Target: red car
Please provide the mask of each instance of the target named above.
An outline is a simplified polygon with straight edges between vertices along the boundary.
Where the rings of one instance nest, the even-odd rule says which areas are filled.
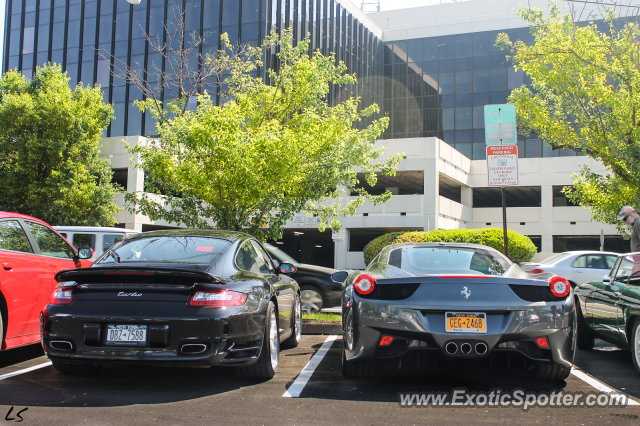
[[[77,250],[57,232],[42,220],[16,213],[0,212],[0,351],[40,342],[40,313],[57,285],[54,279],[55,274],[61,270],[78,268],[90,266],[91,249]]]

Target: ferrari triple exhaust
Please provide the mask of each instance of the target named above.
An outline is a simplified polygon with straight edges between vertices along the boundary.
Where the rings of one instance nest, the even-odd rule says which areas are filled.
[[[488,351],[488,345],[484,342],[477,342],[474,347],[473,344],[469,342],[463,342],[459,344],[455,342],[451,341],[446,343],[444,347],[445,351],[448,355],[455,355],[459,350],[460,355],[485,355]]]

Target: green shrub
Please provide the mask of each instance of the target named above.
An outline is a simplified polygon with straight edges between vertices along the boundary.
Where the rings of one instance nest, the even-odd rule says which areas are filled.
[[[503,230],[496,228],[487,228],[485,229],[457,229],[445,230],[439,229],[432,231],[428,234],[429,242],[442,242],[469,243],[485,245],[493,248],[501,252],[503,251]],[[383,235],[373,240],[366,245],[363,250],[364,254],[365,264],[369,264],[373,259],[385,246],[397,243],[412,242],[423,242],[427,241],[427,232],[416,231],[414,232],[395,232]],[[508,230],[508,243],[509,258],[514,262],[523,262],[530,261],[536,252],[536,247],[528,237],[514,231]]]

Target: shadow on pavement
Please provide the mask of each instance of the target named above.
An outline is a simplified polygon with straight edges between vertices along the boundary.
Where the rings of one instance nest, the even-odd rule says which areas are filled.
[[[595,350],[585,351],[577,349],[575,359],[575,363],[580,369],[614,389],[618,389],[636,398],[640,398],[640,377],[634,369],[631,352],[626,350],[620,349],[600,339],[596,339]]]
[[[505,392],[523,389],[527,391],[548,393],[564,389],[566,385],[566,381],[542,382],[531,378],[521,369],[514,368],[508,369],[504,366],[495,366],[491,369],[481,368],[451,368],[437,367],[435,373],[414,374],[410,373],[369,379],[351,379],[343,377],[341,371],[341,361],[342,341],[336,341],[314,373],[312,379],[301,394],[301,398],[312,398],[338,400],[390,402],[398,402],[398,392],[450,392],[457,388],[464,388],[471,392],[482,392],[500,389]]]
[[[260,383],[260,381],[236,378],[231,368],[195,368],[113,365],[106,365],[98,373],[79,375],[65,375],[60,373],[51,366],[4,380],[0,388],[0,400],[4,405],[25,406],[97,407],[125,406],[136,404],[158,404],[188,400],[219,394]]]
[[[41,344],[34,344],[18,348],[0,352],[0,368],[16,364],[36,358],[44,356],[44,353]]]

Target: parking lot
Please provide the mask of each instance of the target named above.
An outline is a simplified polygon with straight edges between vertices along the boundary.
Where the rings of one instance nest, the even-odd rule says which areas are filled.
[[[307,382],[297,379],[314,354],[325,344],[327,336],[304,335],[299,348],[282,351],[279,372],[272,381],[260,382],[236,378],[230,370],[219,368],[185,368],[106,366],[99,373],[82,376],[64,376],[49,365],[28,371],[29,367],[38,367],[48,362],[38,344],[3,353],[0,362],[0,412],[4,423],[20,421],[17,412],[29,424],[91,424],[108,425],[157,423],[177,425],[222,424],[361,424],[365,425],[514,423],[525,424],[634,424],[639,422],[640,406],[597,408],[533,408],[525,412],[519,408],[458,406],[454,407],[399,407],[398,392],[450,391],[455,388],[466,388],[470,391],[486,391],[499,388],[507,392],[517,388],[538,392],[557,390],[589,392],[597,389],[573,373],[566,381],[543,383],[534,381],[517,371],[511,371],[499,366],[490,371],[442,371],[437,374],[414,377],[391,377],[368,380],[344,379],[341,374],[341,338],[337,336]],[[610,347],[600,340],[597,349],[591,352],[577,351],[576,367],[611,389],[627,393],[634,401],[640,401],[640,379],[634,371],[629,353]],[[299,390],[299,398],[288,397],[288,391],[295,393]]]

